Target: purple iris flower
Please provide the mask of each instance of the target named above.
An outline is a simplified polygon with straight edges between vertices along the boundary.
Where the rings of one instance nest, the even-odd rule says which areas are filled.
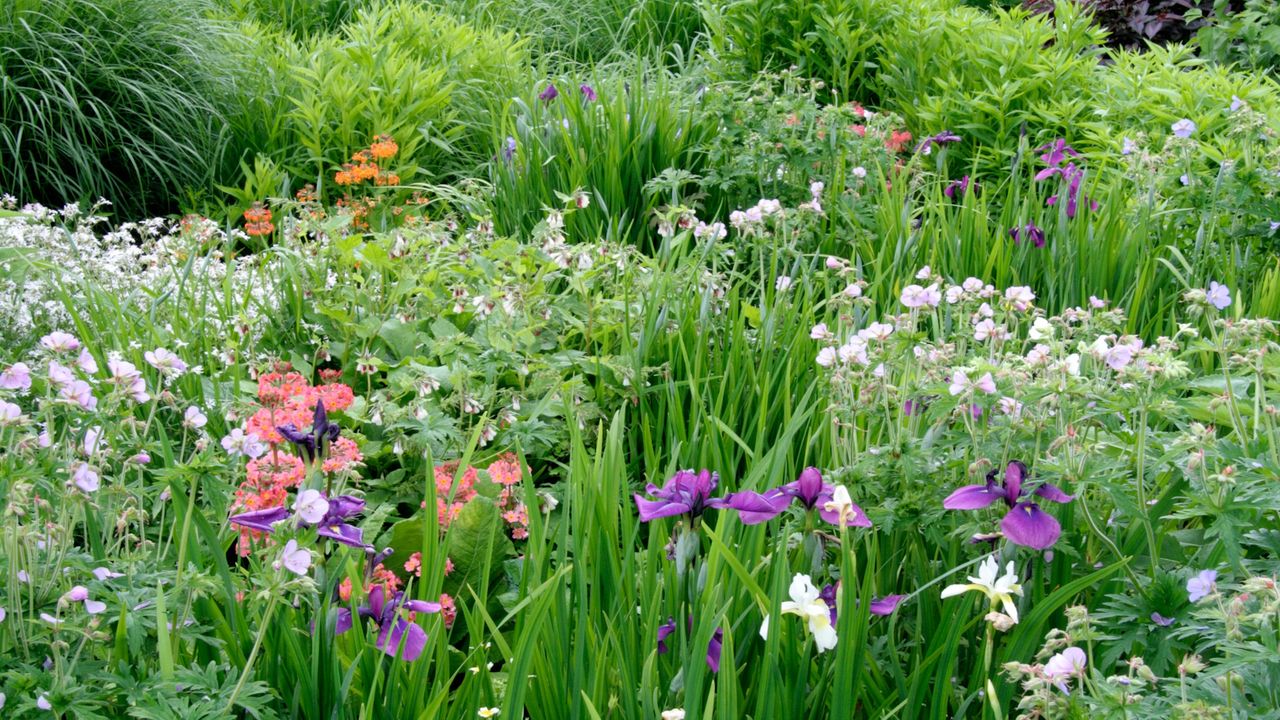
[[[509,165],[513,160],[516,153],[517,145],[515,138],[512,136],[508,136],[503,146],[502,153],[504,160]]]
[[[318,535],[352,547],[362,548],[366,547],[362,540],[362,530],[346,522],[351,517],[362,512],[365,504],[363,500],[347,495],[341,495],[329,500],[329,509],[320,522],[316,524]],[[289,518],[292,514],[285,506],[242,513],[229,518],[229,523],[245,528],[270,533],[274,530],[274,525]],[[311,526],[299,518],[298,527],[303,528]]]
[[[718,475],[705,469],[695,474],[692,470],[678,471],[661,489],[650,482],[646,487],[646,494],[658,499],[647,499],[636,493],[634,497],[639,513],[639,517],[642,522],[648,522],[658,518],[687,515],[692,519],[700,517],[706,509],[718,509],[726,507],[726,499],[709,497],[718,484]]]
[[[228,518],[230,523],[249,529],[268,533],[272,532],[275,524],[290,517],[290,511],[284,507],[277,507],[246,512]]]
[[[868,609],[872,615],[883,616],[889,616],[895,611],[897,607],[907,596],[902,594],[895,594],[873,599]],[[836,604],[838,595],[838,586],[834,584],[828,584],[823,587],[819,594],[819,598],[825,602],[829,609],[831,625],[836,625],[838,616]]]
[[[329,509],[325,516],[317,525],[319,535],[352,547],[365,548],[362,539],[362,530],[346,522],[348,518],[362,512],[365,504],[363,500],[347,495],[340,495],[329,501]]]
[[[1067,182],[1067,218],[1074,218],[1078,211],[1080,196],[1080,188],[1084,175],[1084,170],[1069,162],[1066,166],[1050,167],[1040,171],[1035,177],[1035,181],[1041,181],[1057,175]],[[1046,200],[1046,206],[1055,206],[1059,199],[1059,195],[1055,194]],[[1092,210],[1096,211],[1099,206],[1097,202],[1086,197],[1084,199]]]
[[[1043,152],[1040,159],[1050,166],[1053,167],[1060,165],[1068,156],[1073,157],[1078,157],[1079,155],[1063,138],[1059,138],[1052,142],[1039,148],[1037,152]]]
[[[598,99],[595,90],[589,84],[585,84],[580,85],[580,91],[584,98],[589,102],[594,102]]]
[[[403,592],[397,592],[388,600],[383,586],[379,584],[373,587],[364,606],[357,609],[359,618],[372,620],[379,630],[376,646],[390,656],[412,662],[420,656],[426,646],[427,636],[423,629],[397,611],[402,609],[409,612],[438,613],[442,606],[438,603],[405,599]],[[334,634],[342,634],[354,627],[354,619],[349,608],[339,608]]]
[[[554,83],[549,83],[548,85],[538,96],[541,100],[548,103],[556,98],[559,93]]]
[[[904,415],[911,416],[924,412],[927,407],[923,401],[909,399],[904,402],[903,409]]]
[[[944,191],[944,195],[949,198],[963,197],[968,190],[970,185],[970,177],[966,175],[959,180],[952,181]]]
[[[1036,248],[1043,248],[1046,243],[1046,237],[1044,231],[1033,223],[1029,222],[1025,226],[1012,228],[1009,233],[1015,243],[1018,244],[1025,240],[1034,244]]]
[[[797,480],[762,494],[750,491],[735,493],[725,498],[729,507],[738,511],[741,521],[750,525],[763,523],[777,516],[796,500],[808,511],[818,509],[821,519],[832,524],[839,524],[839,511],[826,509],[825,505],[833,499],[835,487],[824,481],[819,470],[811,466],[802,471]],[[854,504],[845,525],[852,527],[872,527],[870,522],[860,507]]]
[[[944,130],[936,135],[926,138],[916,147],[916,153],[924,152],[934,145],[942,145],[951,143],[960,142],[962,138],[948,130]]]
[[[723,629],[717,626],[708,644],[705,660],[713,672],[719,672],[723,638]],[[658,628],[657,637],[657,645],[659,654],[666,654],[670,649],[666,643],[666,639],[678,628],[673,619],[669,617],[668,621]],[[689,618],[689,627],[692,631],[692,618]]]
[[[1013,460],[1005,467],[1003,482],[996,482],[997,469],[988,473],[986,484],[964,486],[951,493],[943,502],[944,508],[952,510],[969,510],[985,508],[1003,499],[1009,510],[1001,522],[1001,530],[1013,544],[1039,549],[1046,549],[1055,543],[1061,532],[1060,524],[1054,517],[1042,511],[1036,503],[1026,499],[1028,493],[1023,485],[1028,473],[1025,463]],[[1075,498],[1049,483],[1042,483],[1030,494],[1058,503],[1067,503]]]
[[[337,425],[329,422],[323,401],[317,402],[313,418],[312,429],[308,432],[302,432],[292,423],[276,427],[279,433],[296,446],[305,461],[309,463],[324,455],[328,445],[339,438],[340,429]]]

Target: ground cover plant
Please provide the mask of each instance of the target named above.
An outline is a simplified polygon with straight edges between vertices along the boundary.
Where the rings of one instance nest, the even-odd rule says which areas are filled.
[[[1111,5],[1058,2],[1033,14],[1014,2],[827,0],[820,2],[353,2],[64,0],[9,9],[0,132],[12,151],[0,174],[0,707],[3,718],[575,718],[1280,718],[1280,423],[1278,88],[1263,68],[1266,8],[1188,3],[1176,32],[1126,25],[1163,45],[1112,34]],[[138,22],[131,36],[107,6]]]

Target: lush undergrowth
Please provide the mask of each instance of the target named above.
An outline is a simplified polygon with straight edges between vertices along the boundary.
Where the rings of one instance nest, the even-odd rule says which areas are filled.
[[[1280,295],[1277,88],[1268,76],[1223,64],[1240,58],[1236,39],[1266,28],[1266,15],[1218,13],[1196,28],[1200,48],[1109,46],[1100,22],[1067,2],[1039,17],[1004,3],[863,0],[621,3],[222,0],[207,3],[65,0],[3,9],[0,132],[15,159],[1,169],[0,304],[0,710],[5,718],[663,718],[1280,718],[1280,497],[1277,413]]]

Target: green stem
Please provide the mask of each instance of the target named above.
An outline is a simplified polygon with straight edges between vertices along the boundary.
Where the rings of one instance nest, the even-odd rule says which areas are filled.
[[[278,600],[278,594],[273,593],[264,616],[253,647],[244,667],[241,672],[240,677],[229,699],[224,712],[230,713],[240,692],[248,677],[261,647],[268,627]]]

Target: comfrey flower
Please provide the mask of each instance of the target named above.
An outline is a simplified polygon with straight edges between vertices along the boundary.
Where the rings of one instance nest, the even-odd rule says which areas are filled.
[[[402,592],[397,592],[388,599],[383,586],[379,583],[371,589],[365,605],[357,609],[359,618],[372,620],[379,630],[376,646],[388,655],[399,658],[407,662],[413,662],[422,654],[427,642],[427,633],[411,619],[403,616],[402,610],[411,613],[439,613],[443,606],[439,603],[407,599]],[[353,628],[353,616],[348,608],[339,608],[335,634],[342,634]]]
[[[731,494],[724,499],[725,505],[737,511],[742,522],[749,524],[763,523],[777,516],[794,502],[798,502],[807,512],[817,510],[821,518],[828,523],[850,527],[872,527],[863,510],[851,501],[845,488],[838,488],[824,481],[819,470],[811,466],[802,471],[797,480],[762,494],[750,491]],[[843,490],[839,498],[835,497],[838,490]]]
[[[677,516],[688,516],[691,520],[699,518],[707,509],[719,509],[727,507],[727,499],[709,497],[718,484],[718,475],[705,469],[695,474],[692,470],[680,470],[660,488],[650,482],[646,487],[646,493],[655,499],[647,499],[636,493],[634,497],[641,522],[648,522],[659,518]]]
[[[277,432],[286,439],[293,443],[306,462],[311,462],[324,455],[328,445],[339,438],[340,428],[335,424],[328,422],[323,400],[317,402],[313,418],[312,429],[308,432],[302,432],[292,423],[277,427]]]
[[[969,591],[979,591],[987,597],[993,609],[1000,605],[1003,609],[1004,613],[1014,623],[1018,623],[1018,610],[1013,598],[1014,594],[1020,597],[1023,593],[1014,570],[1014,565],[1012,561],[1007,564],[1004,576],[999,576],[999,566],[993,554],[985,558],[979,568],[978,577],[968,576],[969,584],[951,584],[941,592],[942,599],[957,596]]]
[[[720,661],[722,652],[723,634],[723,629],[717,626],[708,644],[705,659],[708,666],[713,672],[718,672],[720,668]],[[658,627],[657,638],[658,654],[664,654],[670,651],[665,640],[678,629],[674,619],[669,617],[667,622]],[[692,626],[691,616],[689,620],[690,630]]]
[[[1001,522],[1001,532],[1014,544],[1041,550],[1052,546],[1061,534],[1061,526],[1055,518],[1042,510],[1027,496],[1032,495],[1059,503],[1067,503],[1075,499],[1050,483],[1042,483],[1029,494],[1023,484],[1029,471],[1021,461],[1012,461],[1006,466],[1002,483],[996,481],[997,469],[989,471],[985,485],[968,485],[954,491],[943,502],[944,508],[951,510],[969,510],[985,508],[1002,499],[1009,509]]]
[[[1190,602],[1195,603],[1206,597],[1210,596],[1217,592],[1216,579],[1217,581],[1217,571],[1209,569],[1201,571],[1195,576],[1189,579],[1186,584]]]
[[[831,616],[831,609],[808,575],[796,574],[789,588],[790,601],[783,602],[780,607],[782,613],[797,615],[806,621],[807,628],[813,636],[819,653],[832,649],[836,646],[838,638]],[[761,623],[760,636],[767,640],[770,616],[766,615]]]
[[[1057,687],[1065,694],[1070,694],[1068,681],[1072,678],[1082,675],[1087,663],[1086,653],[1078,647],[1072,646],[1051,657],[1044,667],[1044,673],[1047,679]]]

